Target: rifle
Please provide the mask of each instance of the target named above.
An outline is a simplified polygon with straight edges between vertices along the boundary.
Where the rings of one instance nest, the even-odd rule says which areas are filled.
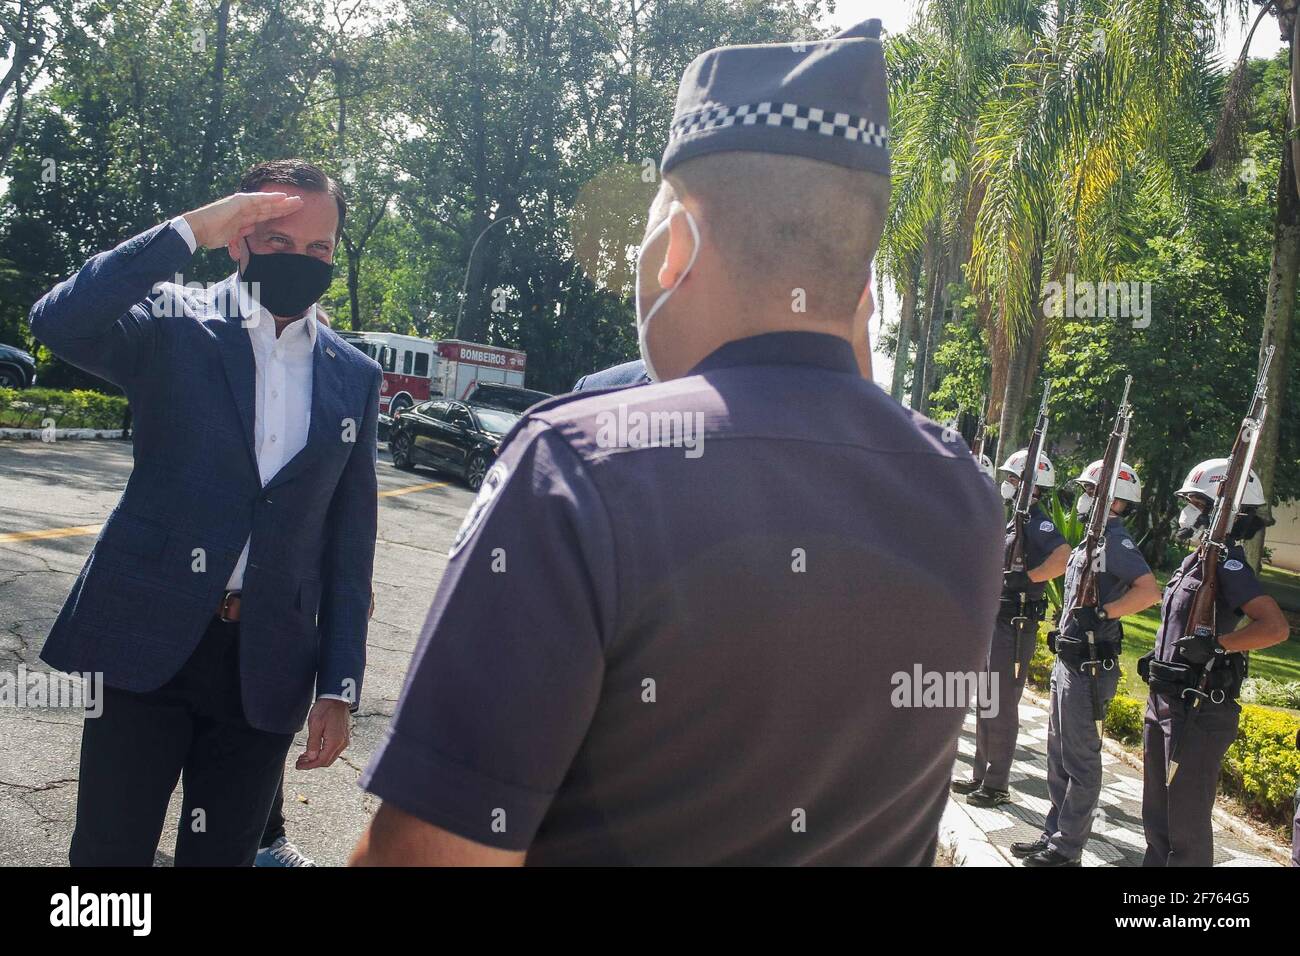
[[[1258,439],[1267,410],[1267,375],[1275,347],[1270,344],[1262,361],[1250,407],[1233,443],[1224,480],[1220,485],[1213,505],[1208,526],[1197,547],[1196,561],[1200,582],[1189,611],[1184,637],[1217,635],[1215,606],[1218,586],[1217,570],[1226,553],[1228,535],[1239,509],[1248,482]],[[1209,691],[1208,686],[1212,669],[1225,655],[1220,647],[1204,667],[1197,686],[1183,689],[1184,698],[1191,696],[1187,724],[1170,757],[1166,783],[1170,786],[1178,768],[1178,755],[1204,699],[1221,704],[1225,698],[1224,690]]]
[[[1025,540],[1034,486],[1049,420],[1047,410],[1051,384],[1049,379],[1045,384],[1041,403],[1034,430],[1029,444],[1013,509],[1013,536],[1004,556],[1004,572],[1023,572],[1027,570],[1025,566]],[[1020,670],[1019,657],[1023,627],[1027,621],[1024,612],[1026,594],[1023,590],[1020,594],[1020,614],[1012,619],[1014,638],[1013,648],[1014,676],[1018,681]]]
[[[1097,477],[1096,491],[1088,518],[1084,541],[1085,559],[1071,607],[1067,608],[1063,620],[1069,621],[1075,609],[1082,607],[1098,608],[1100,604],[1098,577],[1104,566],[1106,542],[1105,531],[1114,497],[1116,483],[1120,472],[1133,411],[1128,399],[1133,376],[1127,376],[1122,397],[1104,455],[1101,471]],[[1099,690],[1099,667],[1103,664],[1097,659],[1096,632],[1090,629],[1086,634],[1089,660],[1084,665],[1089,672],[1092,695],[1093,718],[1100,738],[1104,719]]]

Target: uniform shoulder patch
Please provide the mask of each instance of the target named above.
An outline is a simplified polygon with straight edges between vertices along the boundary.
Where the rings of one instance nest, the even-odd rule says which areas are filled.
[[[1231,571],[1237,571],[1242,570],[1244,566],[1243,562],[1236,559],[1228,559],[1223,566],[1224,570]]]
[[[449,558],[454,557],[472,537],[485,518],[508,473],[508,468],[503,462],[497,461],[489,470],[485,476],[475,499],[467,512],[448,552]]]
[[[1055,530],[1055,527],[1052,521],[1048,520],[1043,520],[1039,526],[1039,530],[1043,532],[1050,532]]]
[[[1126,537],[1123,539],[1123,546],[1128,549],[1132,550],[1136,549],[1136,545],[1131,538]]]

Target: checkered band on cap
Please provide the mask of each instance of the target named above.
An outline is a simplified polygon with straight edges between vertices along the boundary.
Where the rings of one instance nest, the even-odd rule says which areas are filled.
[[[673,122],[669,135],[670,142],[693,132],[737,126],[758,126],[781,127],[859,142],[864,145],[885,148],[888,144],[888,127],[848,113],[831,111],[792,103],[762,102],[737,106],[712,106],[684,115]]]

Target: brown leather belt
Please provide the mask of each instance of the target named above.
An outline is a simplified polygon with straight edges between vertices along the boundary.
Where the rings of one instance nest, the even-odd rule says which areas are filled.
[[[218,608],[217,616],[220,620],[227,623],[232,623],[240,621],[241,603],[241,594],[237,591],[226,591]]]

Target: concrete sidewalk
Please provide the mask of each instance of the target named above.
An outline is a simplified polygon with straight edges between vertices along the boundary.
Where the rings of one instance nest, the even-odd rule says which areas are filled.
[[[962,796],[951,794],[941,826],[940,842],[950,849],[956,866],[1011,866],[1020,864],[1010,853],[1010,843],[1037,840],[1049,806],[1046,770],[1048,715],[1045,702],[1027,692],[1020,706],[1020,732],[1010,778],[1013,803],[994,809],[971,807]],[[1103,786],[1096,823],[1083,855],[1083,866],[1140,867],[1145,849],[1141,817],[1142,775],[1140,766],[1114,742],[1107,740],[1103,755]],[[1268,842],[1220,808],[1215,817],[1215,866],[1282,866],[1289,860],[1289,848]],[[975,713],[968,712],[961,736],[955,776],[968,778],[975,749]]]

